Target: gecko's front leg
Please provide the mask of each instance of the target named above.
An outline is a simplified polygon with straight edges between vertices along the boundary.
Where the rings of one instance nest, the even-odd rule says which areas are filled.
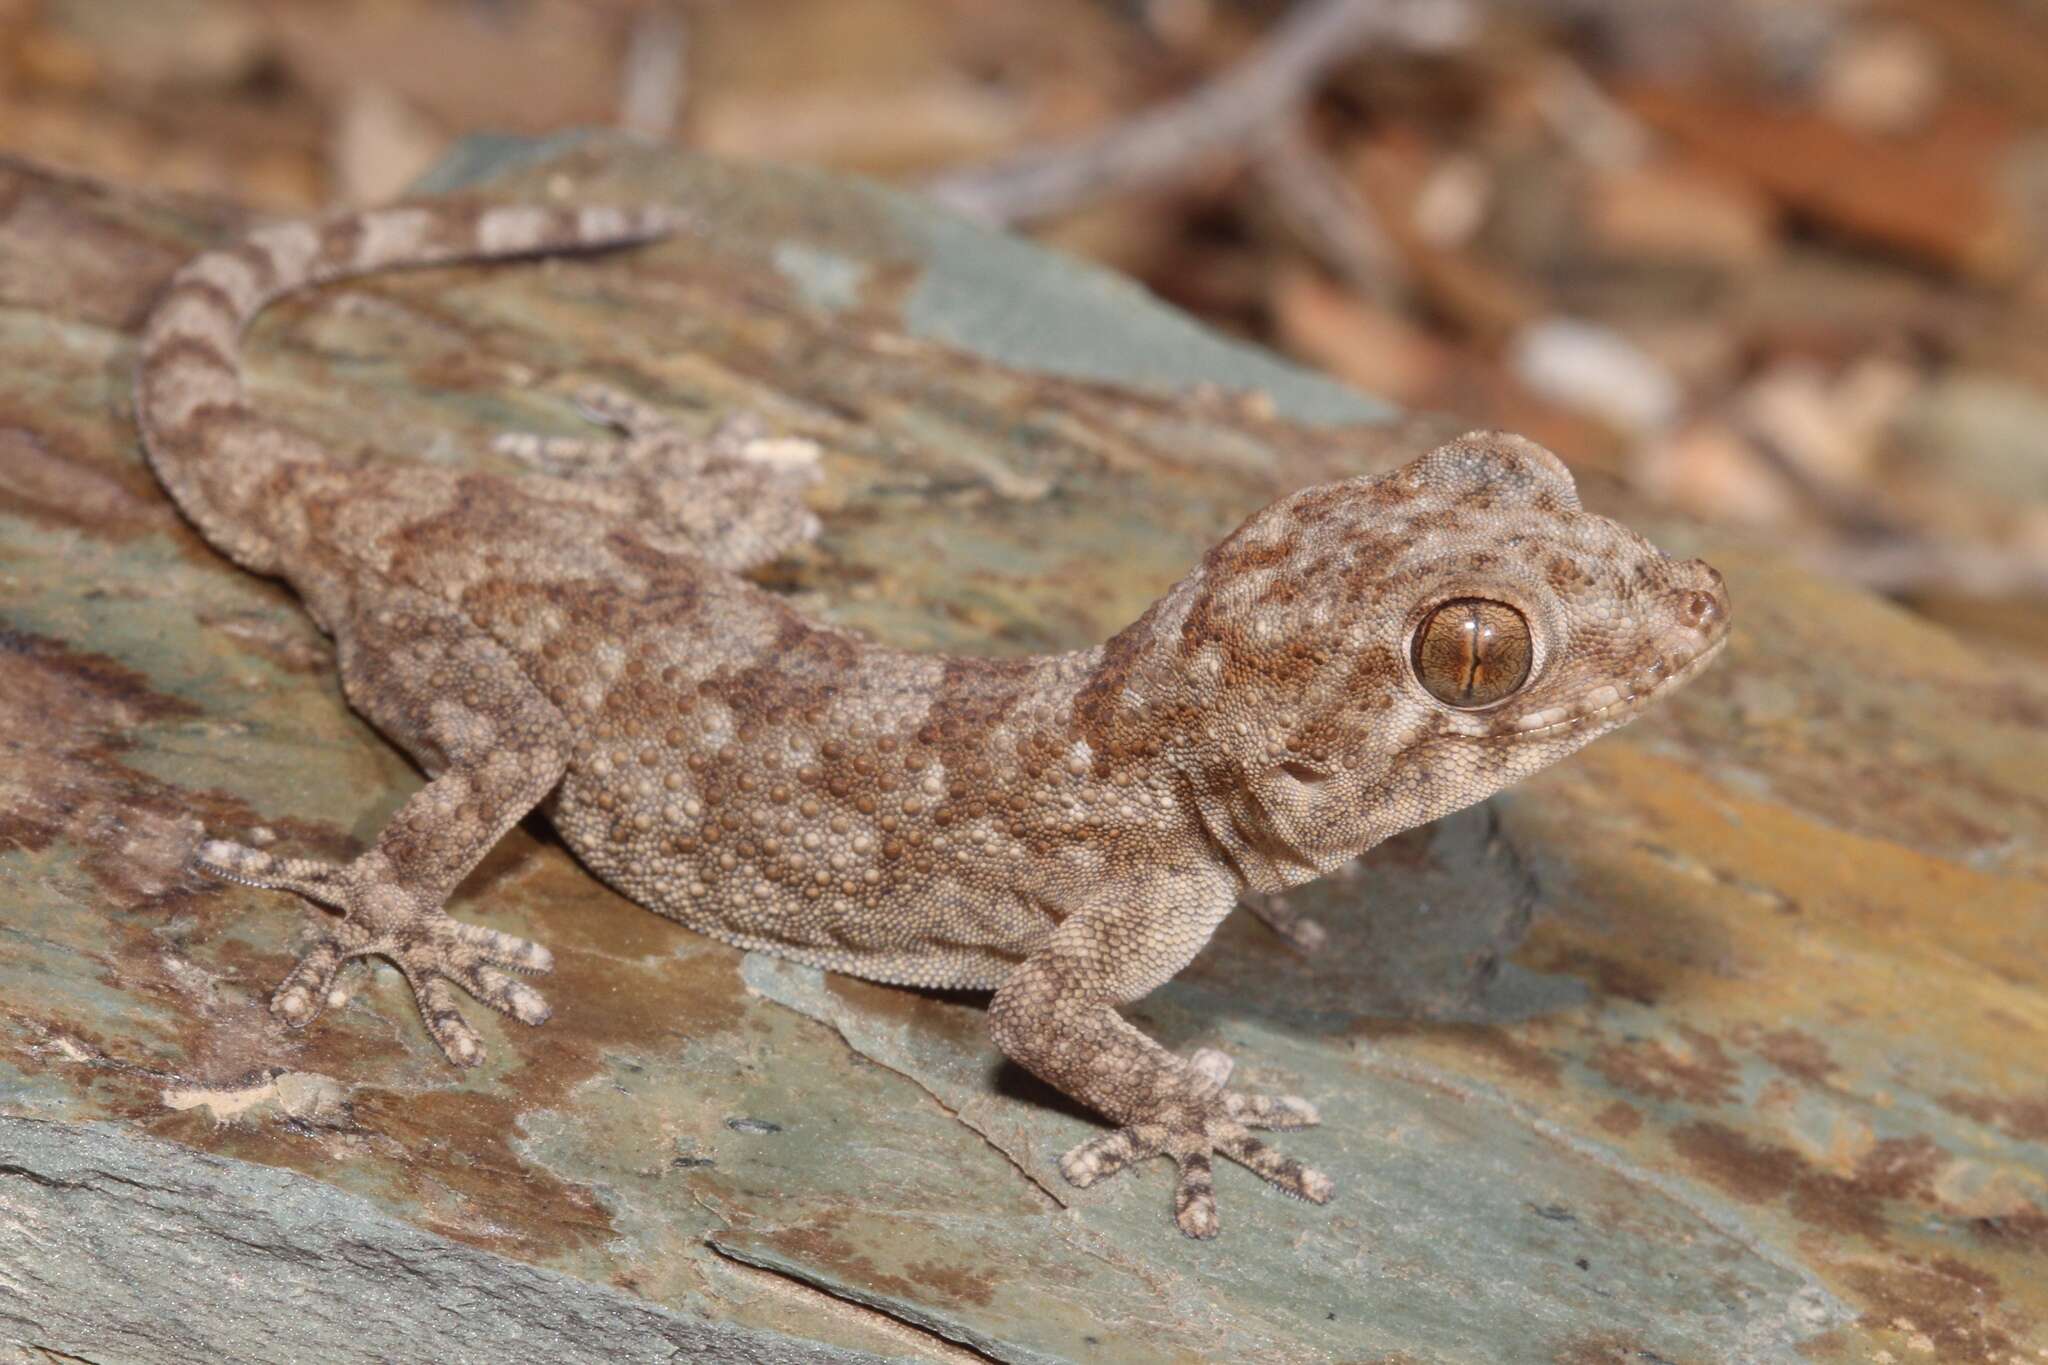
[[[1084,1187],[1142,1159],[1167,1155],[1179,1168],[1174,1207],[1177,1225],[1190,1237],[1211,1238],[1220,1230],[1212,1185],[1213,1157],[1220,1152],[1289,1193],[1322,1204],[1334,1193],[1329,1178],[1272,1149],[1251,1131],[1304,1128],[1319,1122],[1315,1108],[1300,1097],[1255,1095],[1225,1088],[1232,1063],[1222,1053],[1204,1049],[1186,1061],[1171,1054],[1119,1016],[1114,1007],[1149,992],[1192,958],[1223,911],[1194,915],[1184,930],[1161,932],[1161,919],[1129,908],[1079,913],[1061,924],[1042,949],[1013,971],[991,1002],[990,1030],[1001,1051],[1042,1079],[1111,1118],[1120,1127],[1071,1149],[1060,1161],[1063,1175]]]

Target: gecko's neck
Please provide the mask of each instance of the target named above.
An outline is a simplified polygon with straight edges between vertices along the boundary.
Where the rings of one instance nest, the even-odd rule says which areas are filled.
[[[1169,767],[1166,745],[1181,742],[1170,716],[1149,714],[1150,696],[1129,686],[1126,631],[1103,645],[1069,652],[1005,660],[954,656],[945,660],[943,681],[915,737],[920,743],[936,745],[948,764],[988,774],[1007,789],[1002,774],[1008,770],[1022,795],[1051,780],[1073,789],[1160,786]]]
[[[1151,822],[1171,825],[1187,845],[1219,852],[1249,889],[1272,892],[1322,875],[1368,846],[1378,836],[1348,811],[1329,821],[1294,798],[1287,730],[1305,699],[1280,673],[1246,672],[1203,620],[1214,609],[1207,560],[1129,626],[1098,648],[1072,657],[1071,694],[1058,711],[1064,718],[1064,742],[1088,756],[1087,776],[1109,787],[1162,794],[1147,815]]]

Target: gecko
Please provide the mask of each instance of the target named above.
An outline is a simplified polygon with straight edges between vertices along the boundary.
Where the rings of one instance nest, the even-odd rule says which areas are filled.
[[[1609,732],[1698,673],[1726,642],[1730,607],[1721,574],[1582,507],[1566,464],[1529,438],[1475,431],[1390,472],[1307,487],[1251,515],[1129,626],[1095,648],[1016,659],[908,652],[809,618],[747,576],[820,533],[804,492],[817,475],[818,448],[731,422],[706,438],[620,391],[584,395],[602,435],[504,438],[519,472],[349,462],[249,403],[238,350],[248,321],[280,294],[368,271],[640,246],[690,226],[678,209],[429,202],[261,227],[177,270],[152,309],[139,342],[134,411],[150,466],[197,532],[243,569],[284,580],[333,644],[345,699],[427,775],[358,857],[331,864],[201,835],[192,864],[218,879],[297,894],[332,912],[268,999],[275,1017],[300,1028],[337,1000],[336,975],[352,959],[387,958],[408,980],[426,1029],[453,1064],[476,1065],[484,1047],[457,1005],[462,994],[533,1026],[551,1010],[530,979],[552,966],[545,946],[450,916],[448,898],[499,837],[537,807],[589,871],[639,904],[723,942],[887,984],[992,991],[987,1028],[1001,1053],[1109,1121],[1058,1163],[1079,1187],[1156,1156],[1175,1162],[1174,1222],[1192,1238],[1218,1233],[1212,1166],[1219,1154],[1308,1202],[1328,1202],[1333,1182],[1256,1134],[1318,1124],[1308,1099],[1233,1089],[1227,1053],[1172,1054],[1119,1014],[1185,967],[1234,905],[1322,876],[1389,836],[1480,800]]]

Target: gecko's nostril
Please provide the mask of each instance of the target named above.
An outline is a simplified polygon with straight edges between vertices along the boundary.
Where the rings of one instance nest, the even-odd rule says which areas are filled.
[[[1695,582],[1701,585],[1685,595],[1680,605],[1680,613],[1686,624],[1697,631],[1710,634],[1725,626],[1728,612],[1724,579],[1718,571],[1704,561],[1693,559],[1686,566],[1694,571]]]

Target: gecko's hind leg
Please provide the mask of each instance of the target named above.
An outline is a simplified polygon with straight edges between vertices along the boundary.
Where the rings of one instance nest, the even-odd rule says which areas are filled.
[[[631,477],[686,480],[717,472],[723,466],[750,468],[762,474],[795,474],[808,481],[820,456],[817,443],[803,438],[772,437],[758,415],[744,412],[726,415],[708,434],[698,435],[671,416],[611,386],[587,382],[572,390],[572,401],[585,419],[615,434],[595,437],[546,437],[524,432],[503,433],[492,440],[493,449],[542,473],[560,477]]]
[[[729,416],[707,435],[697,435],[635,398],[602,386],[586,385],[575,390],[575,400],[587,416],[624,434],[602,438],[546,437],[515,433],[496,438],[494,448],[556,481],[559,496],[570,499],[605,499],[606,516],[631,522],[655,548],[684,550],[721,569],[741,573],[768,563],[820,534],[820,523],[804,502],[804,491],[819,478],[821,449],[809,438],[769,435],[759,417],[745,413]]]
[[[587,383],[575,387],[570,397],[585,420],[610,430],[611,435],[548,437],[526,432],[507,432],[492,438],[492,450],[554,477],[617,477],[645,473],[651,469],[686,476],[704,464],[711,454],[709,441],[694,436],[671,417],[621,391],[605,385]]]
[[[571,392],[572,400],[585,417],[594,423],[610,427],[630,438],[648,439],[679,432],[679,426],[669,415],[622,390],[600,382],[584,382],[575,386]]]
[[[438,602],[380,583],[382,606],[365,618],[348,614],[338,629],[344,685],[352,703],[437,775],[400,807],[368,851],[344,865],[283,858],[227,841],[206,842],[193,860],[198,868],[240,883],[295,892],[342,913],[281,981],[271,998],[272,1012],[294,1027],[311,1023],[330,1000],[337,971],[352,958],[381,955],[397,965],[410,983],[428,1030],[452,1062],[470,1066],[483,1059],[482,1041],[455,1008],[457,988],[529,1025],[543,1023],[550,1013],[542,995],[511,973],[548,971],[553,962],[546,948],[505,933],[453,920],[442,907],[449,894],[502,835],[561,780],[569,748],[561,717],[498,645]]]

